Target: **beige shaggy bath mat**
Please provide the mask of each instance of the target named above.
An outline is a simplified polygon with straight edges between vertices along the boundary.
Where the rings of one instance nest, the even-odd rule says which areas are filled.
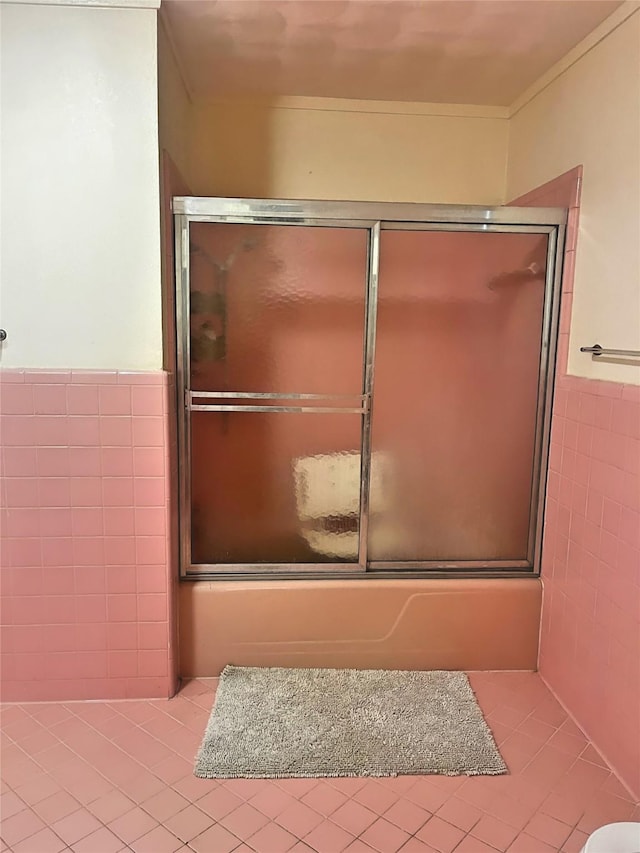
[[[402,774],[495,775],[508,772],[465,675],[460,672],[260,668],[227,666],[222,674],[211,716],[196,760],[195,775],[204,778],[268,778],[346,776],[393,776]]]

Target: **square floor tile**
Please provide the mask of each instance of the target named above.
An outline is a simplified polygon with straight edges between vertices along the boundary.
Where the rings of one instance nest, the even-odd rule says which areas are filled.
[[[323,822],[323,816],[319,814],[301,802],[295,802],[278,815],[275,820],[280,825],[300,839]]]
[[[465,835],[463,831],[449,823],[436,816],[431,818],[422,828],[417,834],[418,838],[442,853],[451,853],[459,843]]]
[[[354,839],[355,837],[327,819],[314,828],[303,840],[305,844],[318,853],[341,853]]]
[[[194,805],[190,805],[185,809],[167,820],[164,824],[177,838],[186,843],[206,830],[214,823],[213,819],[208,815],[203,812]]]
[[[253,835],[249,837],[246,843],[257,853],[286,853],[297,843],[298,839],[283,828],[273,823],[268,823]]]
[[[198,853],[229,853],[241,844],[239,839],[220,825],[215,825],[210,828],[190,841],[189,846]]]
[[[331,820],[338,825],[355,836],[357,836],[377,820],[377,814],[366,808],[354,800],[349,800],[332,813]]]
[[[380,818],[375,822],[360,836],[363,841],[381,853],[396,853],[404,844],[409,839],[410,835],[383,818]]]
[[[221,824],[240,839],[245,840],[252,835],[269,822],[269,819],[262,813],[247,803],[243,804],[220,820]]]

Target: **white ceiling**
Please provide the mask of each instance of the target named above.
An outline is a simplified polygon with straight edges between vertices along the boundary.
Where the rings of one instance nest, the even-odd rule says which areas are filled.
[[[178,57],[192,95],[205,98],[236,95],[255,97],[306,96],[507,106],[619,6],[620,0],[362,0],[163,0],[163,9]]]

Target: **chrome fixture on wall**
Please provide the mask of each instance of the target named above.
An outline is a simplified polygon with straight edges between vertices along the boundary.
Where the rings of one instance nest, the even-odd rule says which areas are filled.
[[[580,351],[584,353],[590,353],[594,356],[607,355],[634,358],[640,358],[640,350],[634,350],[616,349],[608,348],[604,348],[599,344],[598,343],[587,347],[580,347]]]

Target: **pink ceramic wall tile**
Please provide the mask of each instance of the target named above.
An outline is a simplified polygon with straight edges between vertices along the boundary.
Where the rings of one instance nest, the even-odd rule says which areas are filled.
[[[36,370],[38,371],[24,370],[25,377],[23,381],[35,384],[44,384],[48,385],[53,384],[68,384],[71,380],[71,371],[55,370]]]
[[[135,526],[136,534],[140,536],[146,536],[159,535],[164,537],[166,533],[166,510],[162,507],[137,507],[135,510]]]
[[[149,677],[166,676],[168,673],[168,662],[167,655],[162,651],[138,651],[138,662],[139,674],[144,677]]]
[[[4,448],[20,447],[31,448],[39,446],[36,436],[36,432],[38,428],[38,420],[33,416],[27,415],[11,416],[3,413],[0,417],[0,431]]]
[[[163,477],[165,469],[165,457],[163,448],[149,447],[136,447],[133,449],[134,467],[134,475],[137,477]]]
[[[131,447],[133,438],[133,419],[128,416],[103,416],[100,420],[100,439],[103,447]]]
[[[70,508],[71,504],[70,479],[67,477],[41,477],[38,482],[38,502],[41,507],[63,507]]]
[[[138,641],[138,624],[134,621],[128,622],[110,622],[107,626],[107,645],[110,650],[130,650],[140,647]]]
[[[36,476],[38,470],[37,451],[36,447],[13,447],[5,445],[2,449],[2,466],[3,472],[5,477],[27,477]],[[2,433],[3,444],[6,436]]]
[[[173,590],[167,565],[165,401],[166,378],[162,374],[83,371],[1,371],[0,376],[3,441],[2,538],[3,699],[30,700],[137,697],[169,694],[173,681],[167,677],[169,662],[169,623],[167,597]],[[138,654],[149,652],[141,676]],[[137,444],[133,446],[135,422]],[[143,480],[136,490],[136,478]]]
[[[24,383],[24,370],[16,369],[3,369],[0,373],[0,386],[4,391],[4,386],[6,385],[18,383]]]
[[[76,385],[72,384],[66,386],[66,395],[67,413],[70,415],[94,415],[99,413],[99,400],[98,387],[96,384],[84,385]]]
[[[97,415],[87,416],[78,415],[69,417],[67,431],[67,441],[70,446],[76,446],[95,447],[99,444],[100,436],[100,420]]]
[[[164,507],[166,499],[166,481],[164,477],[154,477],[150,478],[136,477],[134,481],[135,507]]]
[[[128,385],[162,386],[166,384],[167,380],[167,375],[162,373],[153,373],[138,371],[119,371],[117,375],[117,380],[119,384]]]
[[[95,385],[97,388],[106,384],[116,384],[118,380],[118,373],[113,371],[71,370],[71,384],[78,384]]]
[[[33,386],[34,413],[41,415],[63,415],[67,414],[66,392],[66,386],[62,384],[43,385],[37,384]]]
[[[45,537],[67,537],[72,536],[73,531],[72,520],[72,510],[68,507],[44,507],[39,510],[39,526],[40,536]]]
[[[40,629],[43,636],[44,646],[47,650],[61,652],[68,652],[75,651],[77,647],[76,628],[75,624],[64,624],[62,625],[48,625],[44,626]]]
[[[69,566],[73,566],[73,539],[70,537],[47,537],[40,540],[42,564],[47,567]]]
[[[164,412],[163,402],[165,389],[161,386],[155,386],[151,387],[142,385],[135,385],[131,387],[132,401],[132,411],[133,415],[148,416],[162,416]]]
[[[76,608],[76,600],[73,593],[68,595],[54,595],[47,597],[46,604],[46,617],[45,624],[72,624],[75,622]]]
[[[38,491],[39,481],[35,478],[7,478],[4,482],[4,494],[5,506],[12,508],[28,507],[39,506]]]
[[[75,588],[74,576],[75,577],[74,567],[69,565],[57,566],[46,566],[45,564],[41,584],[38,588],[38,594],[42,596],[45,602],[48,596],[63,594],[74,594]]]
[[[106,580],[105,567],[101,564],[95,565],[76,565],[74,568],[74,592],[76,596],[97,595],[104,595],[106,591]]]
[[[121,594],[115,595],[107,594],[107,615],[109,622],[137,622],[137,609],[136,596],[133,594]]]
[[[140,569],[131,565],[111,565],[106,567],[106,588],[107,592],[112,594],[131,593],[135,593],[138,585],[136,579]]]
[[[131,415],[131,392],[129,386],[109,385],[99,386],[99,411],[100,415]]]
[[[101,452],[102,475],[106,477],[111,476],[121,476],[132,477],[133,473],[133,454],[130,447],[113,447],[103,446]]]
[[[81,624],[77,622],[74,627],[76,636],[76,648],[88,650],[105,650],[107,647],[107,627],[103,620],[94,624],[88,623]]]
[[[98,477],[86,477],[72,476],[70,483],[70,487],[71,505],[72,509],[77,508],[102,508],[103,504],[102,491],[102,480]]]
[[[126,507],[105,507],[103,511],[104,517],[104,524],[105,534],[109,536],[133,536],[135,529],[135,511],[133,507],[128,506]]]
[[[105,561],[107,565],[133,565],[135,562],[136,548],[136,539],[132,536],[111,536],[106,538],[105,545]]]
[[[137,565],[156,564],[166,561],[167,551],[167,541],[166,536],[137,536],[135,542],[135,561]]]
[[[0,411],[6,415],[29,415],[34,414],[34,398],[33,387],[22,382],[14,384],[3,384],[0,390]]]
[[[134,493],[134,482],[132,477],[105,477],[102,481],[102,498],[104,507],[125,507],[133,505]]]
[[[0,511],[0,527],[5,537],[39,537],[40,523],[39,510],[36,508],[13,508],[3,507]]]
[[[139,593],[137,597],[138,618],[140,622],[158,622],[165,623],[167,618],[167,593],[161,593],[153,594],[151,593]]]
[[[133,442],[136,447],[144,446],[149,447],[165,447],[165,425],[164,418],[160,416],[156,417],[144,417],[140,416],[135,418],[133,422]]]
[[[41,447],[37,449],[37,472],[40,477],[64,477],[69,475],[69,448],[65,446],[63,447]]]
[[[26,596],[37,595],[39,591],[38,584],[42,576],[42,566],[29,566],[25,565],[18,568],[12,566],[7,572],[7,583],[8,593],[13,596]]]
[[[139,652],[134,651],[110,651],[108,654],[108,673],[110,677],[134,677],[138,675],[138,658]]]
[[[43,543],[39,536],[37,537],[19,537],[7,539],[8,547],[7,559],[2,564],[8,567],[24,568],[33,567],[41,567],[44,563]]]
[[[83,447],[69,446],[69,475],[73,478],[100,477],[101,472],[101,460],[100,449],[97,447]]]
[[[147,649],[156,650],[161,649],[166,645],[168,633],[166,624],[162,622],[150,622],[148,623],[140,623],[137,628],[138,636],[138,647],[141,649]]]
[[[164,564],[156,565],[142,565],[138,567],[137,572],[135,576],[137,580],[137,591],[140,593],[153,593],[164,592],[167,588],[167,566]]]
[[[104,512],[101,507],[90,507],[74,505],[71,510],[71,532],[73,536],[96,536],[101,535],[106,532],[105,527]]]

